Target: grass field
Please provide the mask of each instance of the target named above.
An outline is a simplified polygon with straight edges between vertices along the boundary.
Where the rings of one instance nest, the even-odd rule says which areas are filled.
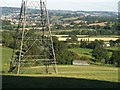
[[[92,79],[95,80],[101,80],[105,81],[118,82],[118,68],[114,67],[98,66],[94,65],[88,66],[82,66],[66,65],[58,65],[58,67],[57,67],[59,72],[58,75],[53,74],[55,73],[47,75],[44,73],[42,75],[41,71],[43,72],[45,70],[44,67],[40,66],[33,67],[29,69],[30,70],[26,72],[27,75],[30,76],[28,75],[33,76],[50,76],[61,77],[76,78]],[[27,76],[24,74],[22,75],[22,74],[19,76],[24,76],[24,75]]]
[[[8,70],[9,62],[10,57],[11,59],[12,53],[12,49],[8,48],[4,48],[0,47],[0,51],[2,51],[2,71],[6,72]],[[1,54],[1,53],[0,52],[0,54]]]
[[[119,47],[109,47],[105,49],[110,50],[114,50],[112,51],[116,50],[114,51],[119,50],[120,50]]]
[[[12,50],[8,48],[2,48],[0,46],[0,50],[2,49],[2,59],[3,69],[4,73],[2,74],[3,76],[3,87],[23,87],[42,87],[42,88],[49,87],[54,87],[62,88],[71,87],[76,87],[80,88],[85,87],[117,87],[119,81],[118,80],[118,68],[116,67],[97,66],[96,65],[84,66],[65,65],[58,65],[58,74],[50,73],[52,74],[45,74],[45,67],[43,66],[37,66],[29,68],[30,69],[23,74],[18,75],[14,74],[7,73],[9,63],[9,59],[11,56],[11,54]],[[83,53],[88,53],[88,55],[91,51],[91,49],[84,49],[84,52],[80,52]],[[79,52],[82,50],[81,48]]]
[[[92,49],[82,48],[73,48],[69,49],[69,50],[74,52],[78,54],[80,56],[86,56],[91,59],[92,59],[91,53],[92,51]]]
[[[120,83],[118,83],[118,69],[114,67],[110,67],[96,66],[74,66],[64,65],[66,66],[59,65],[58,68],[59,73],[57,74],[39,74],[41,67],[39,66],[31,68],[31,70],[27,72],[30,74],[10,75],[7,74],[3,74],[3,87],[6,88],[39,88],[118,88],[118,85],[120,85]]]

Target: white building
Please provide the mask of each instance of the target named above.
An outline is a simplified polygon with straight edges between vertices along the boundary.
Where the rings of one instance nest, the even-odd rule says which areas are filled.
[[[73,61],[73,65],[89,65],[87,61],[75,60]]]

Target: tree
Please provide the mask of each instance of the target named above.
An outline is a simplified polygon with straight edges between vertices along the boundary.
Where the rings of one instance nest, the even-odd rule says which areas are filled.
[[[120,47],[120,38],[115,41],[118,47],[119,45]]]
[[[88,44],[87,41],[81,39],[80,44],[81,49],[82,48],[86,48]]]
[[[99,40],[95,39],[97,40],[90,42],[92,43],[89,43],[87,47],[93,49],[96,47],[103,47],[104,43],[104,41],[103,40]]]
[[[115,46],[115,41],[111,40],[109,41],[110,45],[111,46]]]
[[[77,41],[77,39],[76,35],[70,35],[72,41]]]
[[[96,47],[94,50],[93,48],[92,55],[98,62],[101,62],[108,63],[109,55],[108,56],[108,51],[102,47],[98,47],[100,46]],[[103,60],[105,61],[102,61]]]
[[[11,25],[10,21],[11,22],[12,21],[8,20],[2,20],[2,25]]]
[[[120,51],[114,51],[112,54],[111,59],[110,57],[110,62],[108,63],[113,64],[117,66],[120,67]]]
[[[80,60],[89,62],[91,60],[86,56],[82,56],[81,55]]]
[[[77,42],[77,36],[75,35],[69,35],[71,38],[71,42]]]
[[[73,52],[69,51],[68,52],[68,47],[66,43],[58,41],[56,37],[53,37],[54,45],[55,52],[56,58],[58,64],[64,64],[65,65],[66,64],[71,65],[74,58],[75,59],[79,57]]]
[[[5,32],[5,30],[2,34],[2,40],[3,38],[2,42],[3,40],[3,45],[7,47],[9,47],[11,43],[12,45],[13,41],[13,37],[11,33],[9,32]]]

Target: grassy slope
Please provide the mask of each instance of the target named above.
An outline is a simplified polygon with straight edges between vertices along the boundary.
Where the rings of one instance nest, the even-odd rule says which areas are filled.
[[[94,65],[86,66],[82,66],[66,65],[58,65],[58,69],[59,73],[60,74],[56,75],[53,74],[47,76],[56,76],[62,77],[77,78],[83,78],[87,79],[100,80],[115,82],[118,82],[118,68],[114,67],[98,66]],[[40,74],[41,70],[44,71],[44,67],[38,66],[37,66],[33,68],[30,68],[28,72],[25,72],[30,74],[28,75],[35,75],[36,77],[36,73],[38,77],[38,75],[42,76],[46,76],[48,75],[42,74]],[[35,74],[31,74],[31,73],[35,73]]]
[[[3,47],[4,48],[0,47],[0,50],[2,50],[2,70],[6,72],[7,72],[9,64],[9,60],[11,57],[12,53],[12,49]],[[0,52],[0,54],[1,54],[1,53]]]
[[[81,56],[86,56],[90,58],[92,58],[91,54],[92,50],[93,49],[81,48],[73,48],[69,49],[69,50],[74,52]]]
[[[88,58],[93,60],[94,58],[93,56],[92,58],[92,53],[90,53],[94,50],[93,49],[81,48],[73,48],[69,49],[69,50],[74,52],[80,56],[87,56]],[[103,64],[99,62],[90,62],[95,65],[99,65],[106,66]],[[110,51],[108,52],[109,58],[110,58],[112,54],[112,52]],[[111,48],[105,48],[107,49],[111,49],[115,50],[116,48],[117,47],[113,47]],[[106,65],[107,66],[111,66],[113,65],[108,65],[110,64]]]
[[[45,70],[45,68],[40,66],[34,67],[29,68],[29,69],[26,73],[26,75],[24,74],[21,75],[23,76],[25,75],[29,76],[46,76],[59,77],[74,78],[82,78],[86,79],[101,80],[105,81],[118,82],[118,68],[114,67],[97,66],[93,65],[87,66],[73,66],[69,65],[71,66],[67,65],[58,65],[58,69],[59,73],[58,75],[52,74],[48,75],[44,74]],[[3,71],[5,71],[5,72],[8,76],[7,72],[9,63],[9,59],[11,56],[11,54],[12,50],[8,48],[2,48],[3,52],[2,55]],[[87,51],[87,49],[83,51],[86,53]],[[90,49],[89,52],[91,51]]]
[[[119,50],[119,48],[117,47],[109,47],[105,49],[109,50]]]
[[[91,55],[92,49],[82,48],[73,48],[69,49],[69,50],[74,52],[81,56],[86,56],[91,59],[93,59],[93,57]],[[113,51],[118,50],[118,47],[109,47],[105,48],[108,50],[112,50]],[[113,55],[112,54],[112,53],[113,52],[109,51],[109,56]]]

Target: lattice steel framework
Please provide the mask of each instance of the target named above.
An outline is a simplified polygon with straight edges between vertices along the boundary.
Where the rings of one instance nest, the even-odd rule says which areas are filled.
[[[10,64],[8,73],[9,72],[14,72],[18,74],[24,73],[29,70],[30,67],[35,66],[43,65],[47,68],[45,68],[46,73],[49,73],[49,67],[53,67],[52,68],[55,73],[57,73],[57,69],[56,62],[55,54],[54,50],[52,37],[51,33],[50,24],[49,20],[48,11],[46,7],[46,1],[38,0],[40,1],[30,1],[29,3],[29,0],[22,0],[21,9],[20,14],[18,27],[16,31],[16,33],[14,37],[14,47],[11,59],[10,60]]]

